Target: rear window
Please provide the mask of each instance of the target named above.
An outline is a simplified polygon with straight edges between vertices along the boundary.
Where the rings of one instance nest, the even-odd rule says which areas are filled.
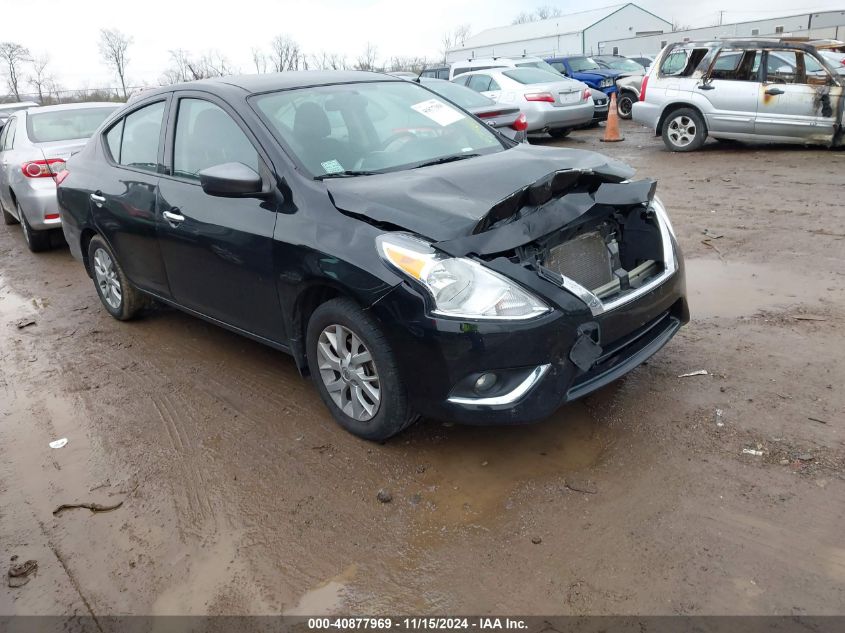
[[[450,82],[423,82],[424,86],[464,108],[486,107],[495,103],[492,100],[472,90]]]
[[[660,67],[660,74],[666,76],[690,76],[709,51],[705,48],[700,49],[677,49],[670,52],[663,60]]]
[[[573,57],[569,59],[569,64],[573,72],[580,72],[592,70],[600,70],[600,67],[593,59],[585,57]]]
[[[553,82],[562,80],[560,76],[547,71],[534,68],[518,68],[502,72],[502,74],[511,79],[521,84],[527,85]]]
[[[90,137],[100,125],[118,106],[117,103],[114,107],[103,107],[61,110],[41,113],[30,113],[27,117],[27,130],[30,140],[35,143],[81,139]]]

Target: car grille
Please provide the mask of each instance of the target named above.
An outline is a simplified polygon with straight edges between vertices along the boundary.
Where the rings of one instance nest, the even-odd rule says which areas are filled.
[[[601,234],[596,230],[582,235],[550,249],[548,260],[544,263],[545,267],[576,282],[589,290],[594,290],[613,280],[613,276],[611,255]]]

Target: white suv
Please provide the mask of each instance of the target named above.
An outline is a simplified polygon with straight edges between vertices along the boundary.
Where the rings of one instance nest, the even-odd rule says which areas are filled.
[[[716,42],[695,42],[672,44],[663,49],[643,81],[639,102],[633,104],[633,120],[652,128],[670,151],[692,151],[701,147],[708,136],[719,139],[810,144],[835,146],[843,144],[843,117],[845,77],[838,75],[832,65],[812,45],[785,41],[728,40]]]

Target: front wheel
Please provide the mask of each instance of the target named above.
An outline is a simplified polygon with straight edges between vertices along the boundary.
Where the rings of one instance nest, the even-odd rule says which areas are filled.
[[[617,102],[617,111],[621,119],[630,120],[632,117],[632,112],[633,104],[635,100],[630,93],[621,93]]]
[[[670,151],[679,152],[686,152],[698,150],[705,142],[707,135],[706,127],[702,118],[698,112],[689,108],[681,108],[669,114],[663,124],[662,137],[665,145]]]
[[[412,411],[391,350],[376,321],[351,300],[338,297],[320,305],[311,316],[307,327],[306,342],[309,369],[321,398],[339,424],[348,431],[361,438],[376,441],[383,441],[399,433],[415,421],[417,417]]]
[[[103,305],[112,316],[119,320],[129,320],[135,317],[147,304],[147,298],[129,282],[109,246],[101,236],[97,235],[90,240],[88,251],[88,260],[97,291]]]
[[[562,129],[557,129],[549,130],[549,134],[552,138],[559,139],[567,137],[570,133],[572,129],[566,128]]]

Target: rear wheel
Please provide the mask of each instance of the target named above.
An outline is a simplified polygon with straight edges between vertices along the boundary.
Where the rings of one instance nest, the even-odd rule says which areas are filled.
[[[703,145],[707,136],[707,132],[703,119],[697,111],[689,108],[681,108],[670,113],[665,120],[663,125],[662,136],[665,145],[670,151],[681,152],[695,151]]]
[[[399,433],[415,421],[417,417],[412,411],[391,350],[376,321],[351,300],[338,297],[320,305],[313,313],[308,323],[306,341],[309,369],[320,396],[338,423],[349,432],[368,440],[383,441]]]
[[[50,230],[36,231],[32,229],[21,208],[19,203],[16,202],[16,210],[18,214],[27,246],[31,252],[41,252],[50,248],[51,242]]]
[[[620,94],[617,103],[617,110],[620,118],[628,120],[632,118],[632,108],[635,100],[632,94],[626,92]]]
[[[559,139],[567,137],[570,133],[572,129],[566,128],[562,129],[557,129],[549,130],[549,134],[552,138]]]
[[[148,303],[146,297],[129,282],[113,253],[101,236],[97,235],[91,239],[88,249],[88,260],[97,291],[103,305],[112,316],[119,320],[129,320],[135,317]]]
[[[2,209],[3,223],[6,225],[13,225],[18,224],[18,220],[11,214],[7,212],[0,202],[0,209]]]

